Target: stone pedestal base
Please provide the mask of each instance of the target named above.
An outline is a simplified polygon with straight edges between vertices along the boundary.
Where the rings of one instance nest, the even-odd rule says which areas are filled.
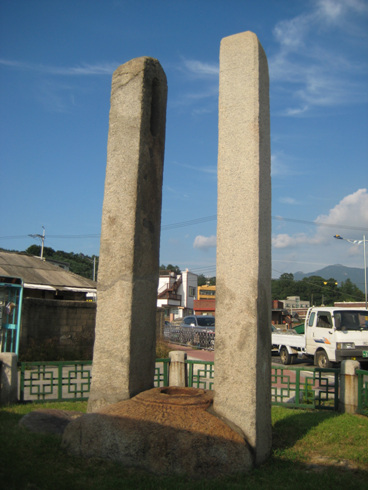
[[[68,425],[63,434],[62,445],[67,451],[78,456],[103,458],[120,462],[126,466],[143,468],[159,475],[182,474],[194,478],[213,477],[247,471],[253,467],[253,459],[250,448],[242,434],[227,425],[211,411],[213,396],[212,392],[193,388],[167,387],[152,389],[141,393],[131,399],[113,404],[95,413],[86,414]]]

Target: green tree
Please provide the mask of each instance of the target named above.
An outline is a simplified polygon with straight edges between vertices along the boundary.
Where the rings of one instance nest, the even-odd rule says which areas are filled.
[[[160,270],[165,271],[169,271],[177,273],[175,274],[180,274],[181,272],[180,268],[177,265],[175,266],[171,264],[169,264],[166,266],[162,264],[161,266],[160,264]]]
[[[198,276],[198,286],[202,286],[207,284],[212,285],[216,285],[216,278],[215,276],[211,277],[207,277],[203,275],[205,274],[201,274],[199,275]]]
[[[310,301],[311,305],[319,305],[323,304],[327,306],[331,306],[337,301],[364,301],[364,293],[348,279],[340,285],[337,282],[334,278],[325,279],[320,276],[311,276],[303,278],[301,281],[294,281],[293,274],[284,274],[278,279],[272,279],[272,299],[282,300],[290,296],[298,296],[303,300]]]
[[[340,286],[339,291],[341,295],[341,300],[344,301],[349,302],[360,301],[364,301],[365,297],[363,291],[360,290],[356,285],[352,283],[350,279],[349,278],[345,280],[347,281],[343,281]]]
[[[283,273],[279,279],[273,279],[271,282],[272,299],[280,299],[278,300],[284,299],[288,296],[294,295],[293,291],[295,290],[295,283],[293,274],[289,273]]]

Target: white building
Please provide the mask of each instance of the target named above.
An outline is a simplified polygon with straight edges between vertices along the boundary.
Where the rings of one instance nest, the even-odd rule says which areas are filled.
[[[196,298],[198,283],[198,276],[187,269],[179,274],[174,273],[176,272],[164,271],[166,274],[160,273],[158,289],[157,306],[165,309],[165,317],[169,318],[171,321],[183,318],[188,315],[193,314],[194,301]]]
[[[309,308],[310,306],[310,302],[305,300],[301,300],[299,296],[290,296],[285,299],[287,300],[282,300],[283,305],[284,309],[293,310],[302,308]]]

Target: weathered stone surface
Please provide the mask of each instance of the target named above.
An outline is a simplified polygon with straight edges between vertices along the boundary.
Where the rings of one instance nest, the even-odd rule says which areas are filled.
[[[118,68],[113,75],[112,83],[107,160],[102,222],[98,284],[98,295],[91,393],[87,411],[95,411],[105,405],[129,398],[153,386],[155,358],[155,327],[159,258],[163,166],[165,131],[167,87],[165,74],[157,60],[144,57],[131,60]]]
[[[339,410],[345,413],[356,413],[358,406],[358,377],[356,374],[356,370],[360,368],[360,362],[351,360],[346,360],[341,362],[340,387]]]
[[[20,426],[24,427],[33,432],[42,433],[46,433],[62,435],[67,425],[73,420],[83,415],[82,412],[51,409],[40,409],[31,412],[22,417],[19,423]]]
[[[241,433],[232,429],[215,415],[208,410],[212,403],[212,393],[204,390],[189,388],[168,387],[170,388],[155,388],[142,393],[131,399],[108,406],[98,412],[88,414],[70,423],[63,433],[62,446],[75,455],[87,457],[97,457],[117,461],[126,466],[138,467],[160,474],[183,474],[193,478],[214,477],[226,474],[233,474],[249,470],[253,464],[251,452]]]
[[[268,457],[271,447],[271,389],[270,384],[271,342],[270,324],[271,292],[271,197],[270,152],[269,86],[267,59],[256,35],[249,31],[222,39],[220,53],[218,188],[217,237],[216,339],[215,356],[215,390],[214,407],[216,412],[240,427],[255,453],[257,463],[261,463]]]
[[[18,402],[17,401],[18,381],[18,374],[17,367],[18,357],[15,353],[1,352],[0,353],[0,405],[6,405]]]

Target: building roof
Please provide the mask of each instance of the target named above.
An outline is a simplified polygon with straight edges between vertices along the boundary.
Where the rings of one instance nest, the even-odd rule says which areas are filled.
[[[82,291],[88,292],[96,289],[96,282],[63,269],[37,257],[23,253],[5,252],[0,250],[0,275],[6,276],[17,277],[22,279],[26,288],[39,289],[57,289],[59,290]]]

